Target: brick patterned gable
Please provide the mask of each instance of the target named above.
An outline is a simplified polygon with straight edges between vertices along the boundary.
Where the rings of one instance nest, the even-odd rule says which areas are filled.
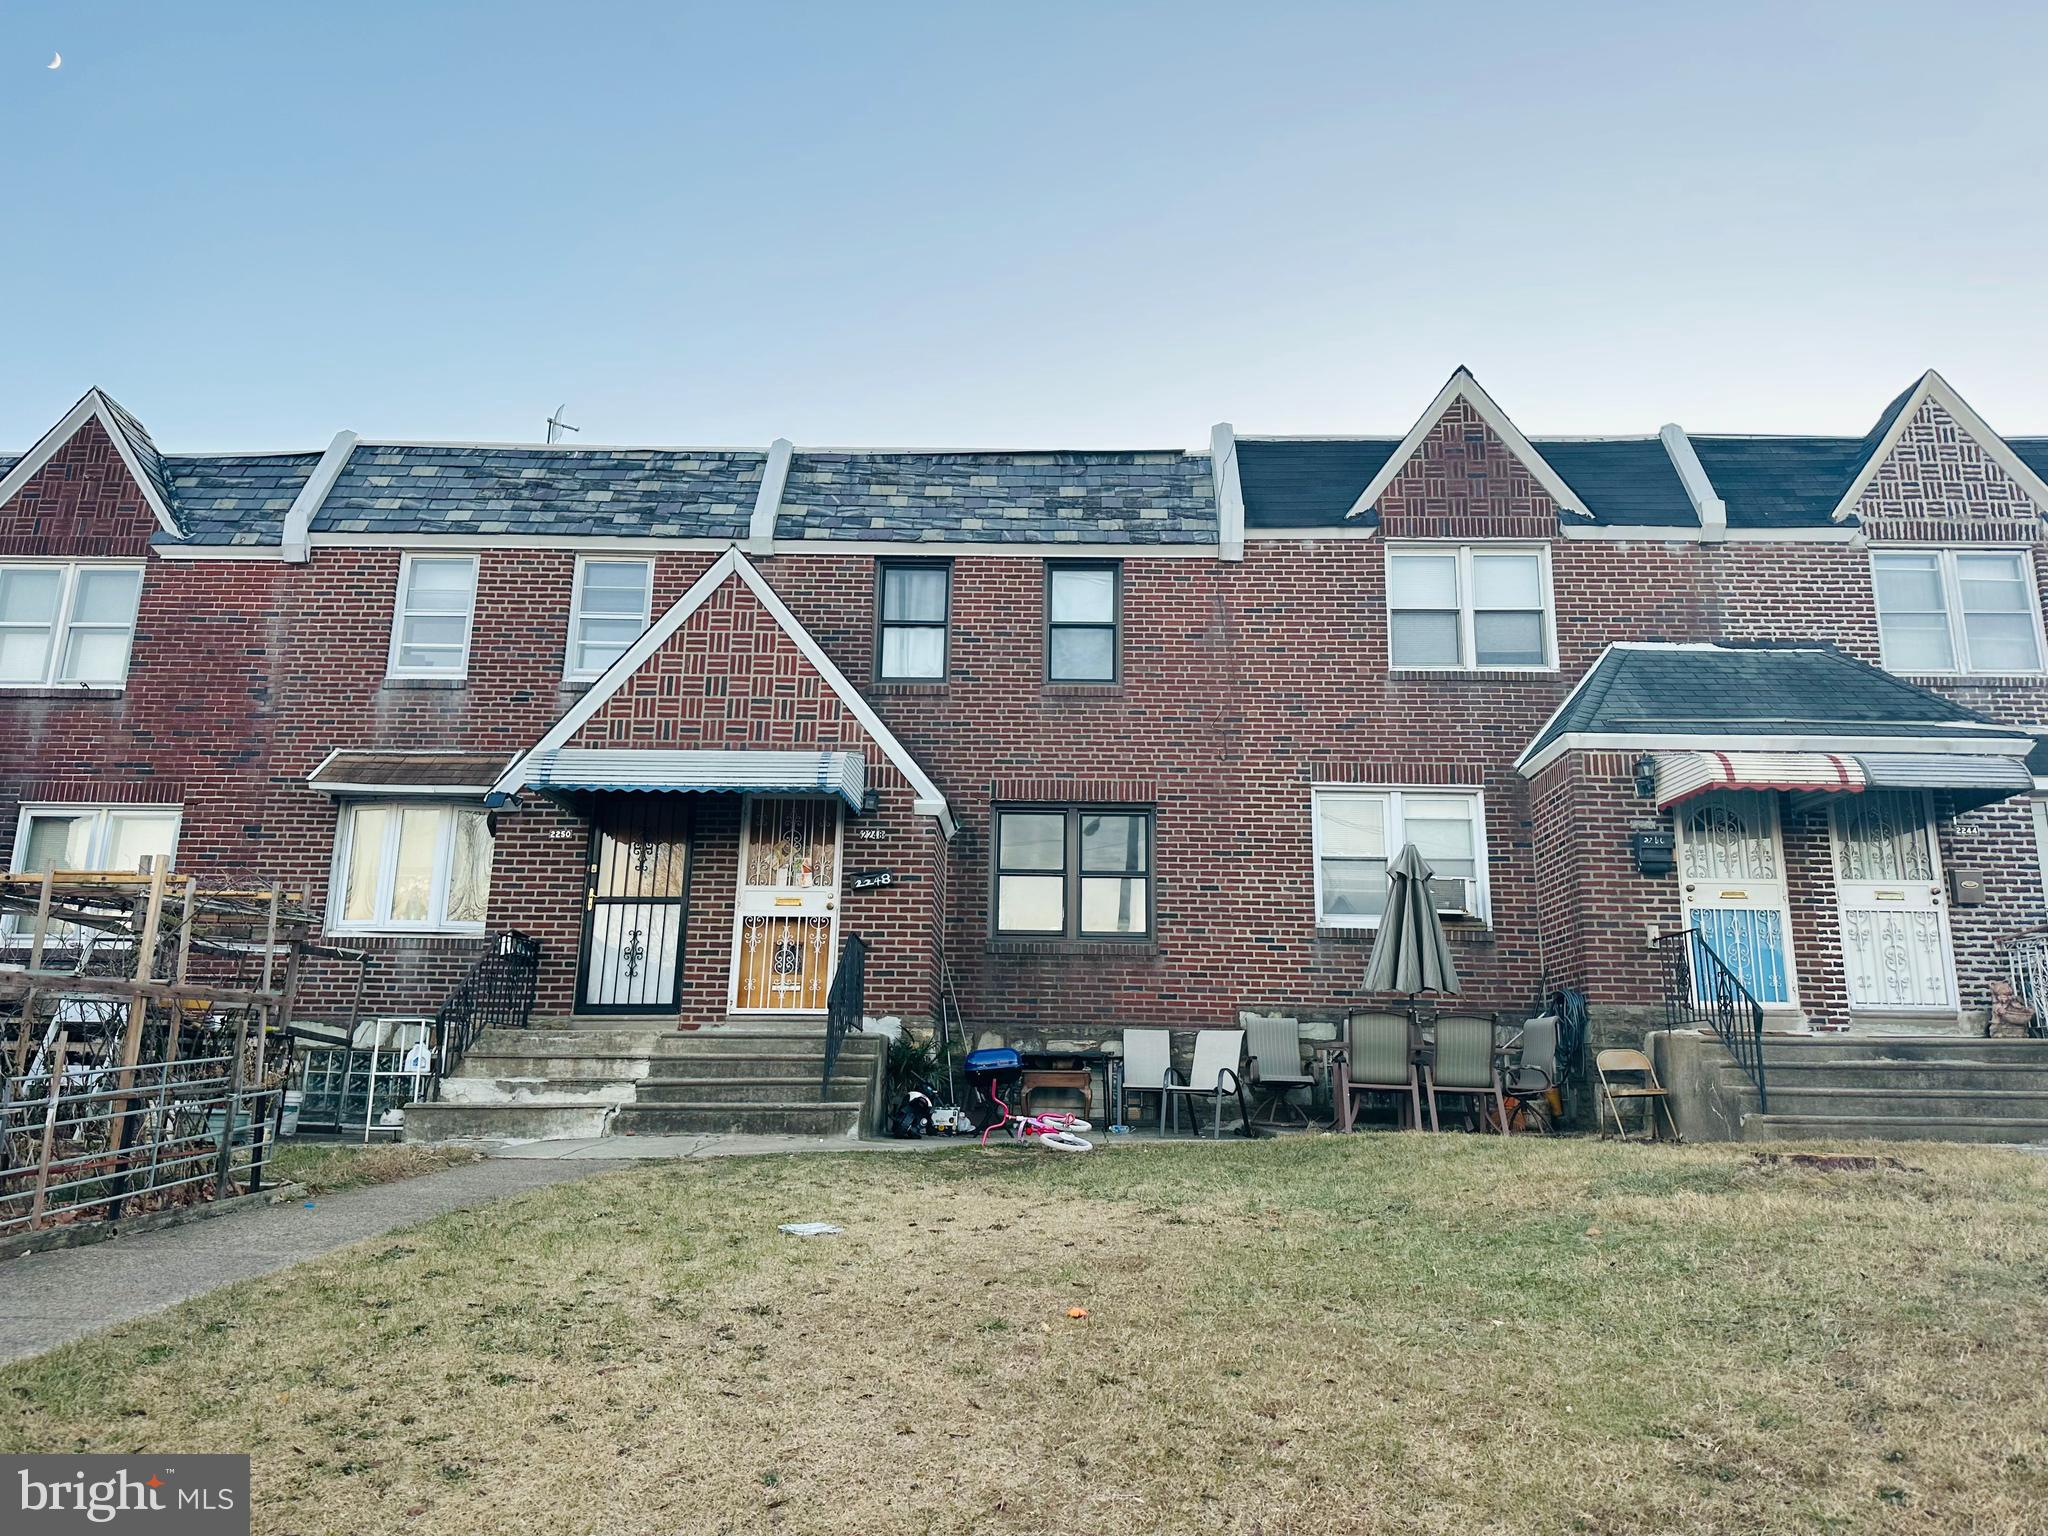
[[[1526,465],[1466,399],[1454,399],[1377,501],[1382,532],[1389,537],[1485,537],[1552,538],[1558,533],[1559,507]]]
[[[0,511],[0,556],[144,556],[158,524],[153,510],[99,419],[89,417]]]
[[[1869,537],[1888,540],[1971,541],[2033,541],[2041,538],[2041,511],[2025,490],[1936,399],[1925,399],[1855,505],[1855,511]]]
[[[739,749],[861,750],[873,761],[867,730],[765,606],[736,574],[726,579],[704,602],[577,730],[567,745],[575,747],[701,747]]]

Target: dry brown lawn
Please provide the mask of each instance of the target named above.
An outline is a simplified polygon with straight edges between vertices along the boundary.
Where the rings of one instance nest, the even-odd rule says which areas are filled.
[[[274,1182],[299,1183],[310,1193],[318,1194],[398,1181],[479,1159],[480,1153],[462,1146],[429,1144],[286,1141],[279,1145],[265,1177]]]
[[[1116,1149],[1085,1158],[1010,1150],[690,1162],[601,1177],[444,1218],[0,1371],[0,1449],[253,1451],[258,1531],[438,1536],[756,1532],[1816,1532],[2048,1532],[2048,1160],[1994,1148],[1892,1147],[1904,1166],[1846,1173],[1758,1163],[1749,1150],[1386,1135]],[[805,1218],[841,1222],[844,1236],[799,1241],[774,1228]]]

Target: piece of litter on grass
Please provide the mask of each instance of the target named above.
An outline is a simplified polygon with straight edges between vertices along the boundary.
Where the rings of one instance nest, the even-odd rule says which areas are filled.
[[[1088,1309],[1078,1306],[1068,1308],[1066,1315],[1071,1319],[1084,1319],[1089,1316]]]
[[[841,1234],[844,1230],[840,1226],[825,1222],[782,1223],[777,1230],[783,1233],[806,1238]]]

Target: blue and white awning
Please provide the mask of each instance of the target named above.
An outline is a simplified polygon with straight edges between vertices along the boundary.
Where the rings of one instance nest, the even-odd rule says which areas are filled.
[[[719,749],[605,749],[561,748],[534,751],[524,762],[520,776],[523,785],[542,793],[638,792],[828,794],[838,797],[852,810],[860,810],[867,781],[864,755],[851,751],[762,751]],[[511,796],[501,792],[491,796],[492,803],[501,804]]]

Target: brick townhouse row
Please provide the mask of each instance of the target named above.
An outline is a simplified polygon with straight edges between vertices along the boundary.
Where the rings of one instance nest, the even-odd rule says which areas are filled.
[[[1660,1000],[1650,933],[1696,926],[1784,1022],[1950,1018],[1981,1005],[2007,935],[2045,919],[2034,727],[2048,721],[2048,651],[2040,620],[2048,440],[1997,436],[1938,374],[1915,381],[1860,438],[1698,434],[1530,440],[1462,369],[1402,437],[1264,438],[1216,428],[1208,452],[719,450],[381,442],[341,433],[322,451],[179,456],[96,389],[0,474],[0,857],[10,869],[130,868],[154,854],[189,872],[250,870],[301,891],[335,938],[375,955],[362,1002],[371,1012],[428,1013],[498,932],[541,941],[540,1013],[673,1017],[680,1027],[819,1010],[846,937],[866,939],[868,1013],[923,1021],[949,988],[974,1029],[1108,1030],[1131,1024],[1220,1025],[1248,1007],[1330,1012],[1355,1003],[1391,857],[1412,841],[1431,864],[1469,1000],[1518,1010],[1567,985],[1618,1026]],[[313,967],[306,1010],[350,1007],[353,971]]]

